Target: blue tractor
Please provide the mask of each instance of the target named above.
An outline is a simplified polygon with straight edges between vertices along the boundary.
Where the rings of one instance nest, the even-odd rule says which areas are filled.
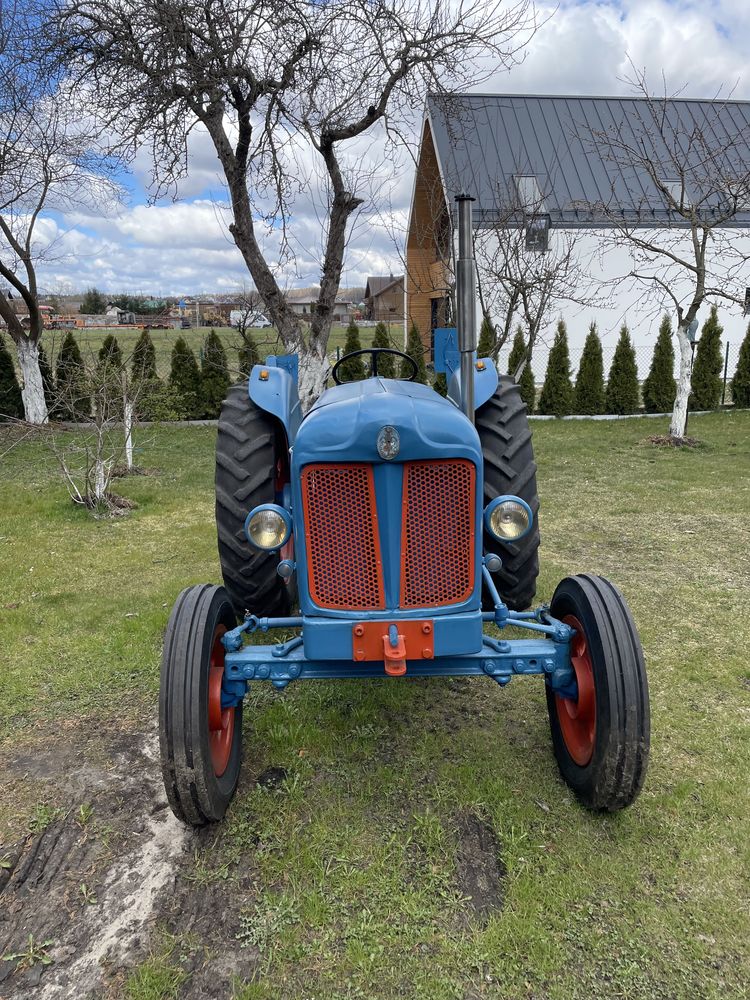
[[[549,605],[528,610],[536,591],[539,540],[536,472],[526,411],[514,381],[498,374],[491,359],[476,359],[470,198],[459,196],[458,329],[441,331],[436,338],[436,368],[449,376],[448,399],[412,380],[417,367],[399,351],[370,350],[370,378],[346,384],[339,379],[345,357],[332,369],[334,384],[302,418],[296,385],[296,358],[271,358],[253,368],[248,383],[231,389],[219,422],[216,465],[216,514],[223,587],[206,584],[187,588],[178,597],[167,626],[161,672],[160,723],[162,767],[169,804],[180,819],[197,826],[222,819],[237,787],[241,764],[243,700],[250,683],[265,680],[279,689],[302,679],[477,675],[504,685],[518,674],[544,678],[553,749],[562,776],[585,806],[611,812],[631,804],[643,785],[649,750],[649,700],[643,653],[632,617],[620,592],[607,580],[587,573],[561,580]],[[404,380],[379,377],[378,364],[384,354],[395,354],[414,368]],[[259,645],[246,637],[299,630],[294,638]],[[527,630],[528,639],[503,638],[508,625]]]

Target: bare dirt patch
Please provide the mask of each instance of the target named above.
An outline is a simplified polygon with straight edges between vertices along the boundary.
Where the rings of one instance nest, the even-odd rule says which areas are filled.
[[[507,869],[501,855],[500,845],[492,826],[473,812],[462,812],[456,818],[458,841],[456,864],[458,884],[470,914],[482,924],[502,909],[504,902],[504,885],[507,874]]]
[[[233,977],[250,978],[259,956],[250,948],[238,953],[235,925],[240,908],[252,899],[253,882],[233,879],[196,888],[194,857],[222,839],[222,827],[193,832],[176,820],[166,804],[159,767],[156,731],[146,734],[122,734],[82,751],[66,743],[47,750],[27,750],[4,762],[7,780],[52,787],[52,800],[64,804],[40,811],[31,833],[0,848],[0,997],[51,1000],[121,995],[121,987],[129,969],[149,956],[163,930],[180,935],[186,943],[178,957],[186,979],[184,996],[215,998],[230,996]]]

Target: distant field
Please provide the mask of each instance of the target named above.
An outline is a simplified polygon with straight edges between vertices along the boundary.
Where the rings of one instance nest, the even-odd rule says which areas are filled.
[[[150,331],[157,355],[157,369],[160,376],[165,377],[169,374],[172,347],[179,336],[183,337],[198,357],[205,339],[209,332],[209,327],[184,330],[171,330],[155,329]],[[97,328],[76,330],[74,334],[84,355],[97,353],[104,338],[110,333],[114,334],[125,358],[129,358],[140,334],[140,329],[116,329]],[[252,335],[259,348],[261,356],[283,351],[274,328],[252,329]],[[237,351],[240,345],[241,338],[237,330],[227,327],[215,327],[226,350],[230,368],[237,366]],[[51,330],[44,333],[43,342],[53,364],[66,331]],[[337,326],[332,329],[328,347],[330,352],[335,352],[337,348],[344,348],[347,327]],[[371,344],[375,326],[360,326],[360,337],[363,348]],[[400,336],[400,327],[393,325],[392,330],[393,337]]]

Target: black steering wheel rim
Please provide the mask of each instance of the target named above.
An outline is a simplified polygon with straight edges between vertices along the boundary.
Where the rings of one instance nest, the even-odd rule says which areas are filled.
[[[349,384],[348,382],[342,382],[338,377],[337,373],[339,368],[346,360],[363,355],[370,355],[372,359],[372,366],[371,377],[377,377],[377,355],[386,353],[394,355],[409,362],[412,367],[412,371],[408,377],[404,380],[411,381],[415,381],[418,371],[418,365],[410,355],[396,349],[388,348],[367,348],[352,352],[341,357],[335,364],[331,372],[332,377],[336,385]]]

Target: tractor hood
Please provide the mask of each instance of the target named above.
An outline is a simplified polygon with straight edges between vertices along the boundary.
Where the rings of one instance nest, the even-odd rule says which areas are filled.
[[[377,436],[384,424],[395,427],[401,440],[397,462],[425,459],[462,457],[468,458],[481,468],[481,449],[477,433],[473,425],[453,403],[437,394],[433,389],[418,383],[380,378],[372,378],[334,387],[324,392],[302,421],[294,443],[293,460],[297,470],[311,462],[357,462],[378,463],[382,461],[377,452]]]

